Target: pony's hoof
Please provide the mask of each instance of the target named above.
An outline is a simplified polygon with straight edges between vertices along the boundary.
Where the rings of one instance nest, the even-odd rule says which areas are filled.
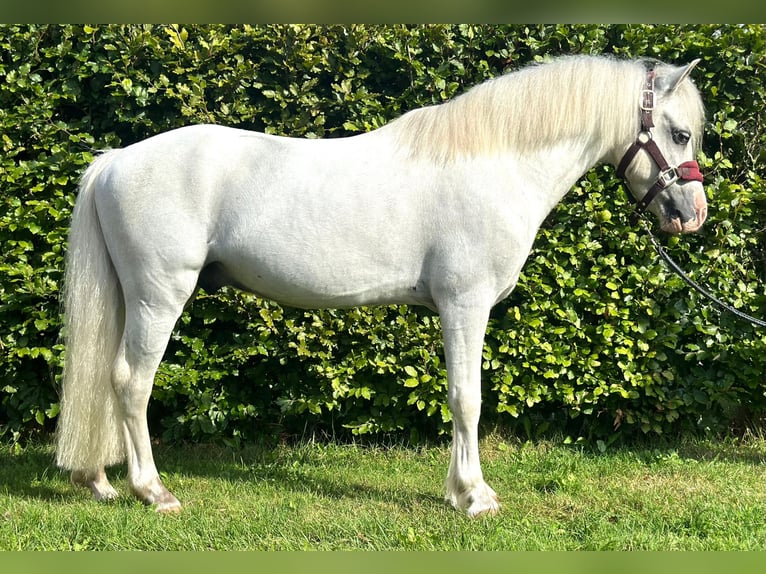
[[[166,514],[179,514],[182,510],[182,506],[178,500],[173,501],[175,502],[164,502],[155,504],[154,506],[157,513]]]
[[[94,499],[99,502],[108,502],[118,498],[119,494],[112,486],[108,480],[104,471],[100,470],[92,473],[79,470],[71,472],[70,479],[71,483],[76,486],[85,487],[90,489]]]
[[[181,505],[179,501],[162,483],[158,476],[153,479],[140,484],[131,484],[131,490],[135,497],[146,505],[153,508],[156,512],[163,513],[176,513],[181,511]]]
[[[92,488],[92,491],[94,499],[99,502],[109,502],[113,501],[119,497],[118,492],[110,485],[106,485],[106,487],[102,487],[97,490]]]
[[[154,499],[151,504],[157,513],[170,514],[180,513],[182,509],[181,503],[179,501],[172,493],[163,487],[161,494]]]
[[[470,518],[476,518],[482,516],[493,516],[499,513],[500,509],[500,504],[496,495],[494,495],[489,502],[483,503],[474,503],[465,510]]]
[[[465,511],[468,516],[473,518],[486,515],[494,515],[498,513],[500,509],[500,505],[496,492],[483,481],[481,484],[471,489],[464,491],[459,494],[449,493],[446,498],[454,507]]]

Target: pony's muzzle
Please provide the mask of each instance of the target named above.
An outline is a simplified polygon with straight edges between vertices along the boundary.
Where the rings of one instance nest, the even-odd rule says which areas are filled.
[[[666,232],[675,234],[680,233],[694,232],[700,229],[704,223],[707,217],[707,203],[704,191],[701,189],[694,192],[691,196],[688,201],[683,201],[679,203],[675,197],[662,207],[662,221],[661,228]],[[684,194],[679,197],[685,199],[690,196]]]

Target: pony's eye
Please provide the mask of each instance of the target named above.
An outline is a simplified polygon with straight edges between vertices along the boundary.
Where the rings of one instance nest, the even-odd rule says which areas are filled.
[[[687,131],[674,129],[672,132],[672,138],[675,143],[679,145],[686,145],[689,141],[692,135]]]

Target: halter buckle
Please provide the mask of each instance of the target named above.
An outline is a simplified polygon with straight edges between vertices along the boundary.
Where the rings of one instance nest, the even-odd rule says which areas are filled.
[[[677,169],[673,167],[670,167],[665,170],[661,171],[659,175],[658,182],[662,184],[663,189],[668,187],[680,179]]]
[[[654,110],[655,98],[655,93],[653,89],[646,89],[642,91],[640,109],[645,112],[650,112]]]

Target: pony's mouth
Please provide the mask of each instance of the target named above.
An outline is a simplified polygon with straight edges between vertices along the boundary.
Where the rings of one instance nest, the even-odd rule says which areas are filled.
[[[664,216],[661,226],[662,230],[670,234],[689,233],[698,231],[704,223],[707,217],[707,203],[704,191],[697,191],[694,196],[694,216],[685,221],[682,220],[680,216]]]

